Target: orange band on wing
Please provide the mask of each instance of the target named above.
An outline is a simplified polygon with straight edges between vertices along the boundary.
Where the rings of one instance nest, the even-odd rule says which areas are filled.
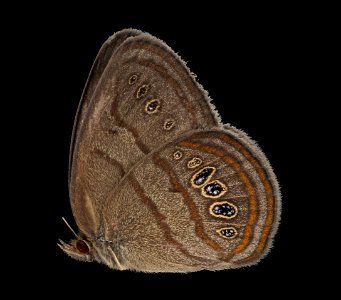
[[[262,252],[266,244],[274,218],[274,206],[273,189],[262,166],[260,164],[258,160],[242,145],[235,140],[228,136],[223,134],[219,137],[231,145],[243,154],[250,162],[255,168],[264,186],[266,192],[267,206],[267,215],[265,221],[264,228],[261,235],[260,240],[254,252],[250,257],[246,258],[243,262],[249,261],[256,257],[260,253]]]

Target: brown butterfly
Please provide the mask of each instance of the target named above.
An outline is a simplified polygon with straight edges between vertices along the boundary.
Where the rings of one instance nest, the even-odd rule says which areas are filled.
[[[70,156],[69,186],[72,211],[80,231],[69,244],[60,241],[59,247],[71,257],[83,261],[96,261],[105,264],[113,269],[149,272],[191,272],[205,269],[212,270],[236,268],[257,263],[269,250],[279,222],[281,203],[278,183],[269,163],[259,147],[243,132],[229,125],[223,125],[207,93],[197,82],[183,61],[163,42],[148,34],[137,30],[127,29],[116,33],[104,43],[92,67],[78,110],[74,128]]]

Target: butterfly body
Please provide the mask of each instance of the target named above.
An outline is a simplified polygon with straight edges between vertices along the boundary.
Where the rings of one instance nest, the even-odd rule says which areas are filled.
[[[149,35],[135,30],[123,30],[112,37],[104,44],[97,57],[85,88],[75,124],[70,159],[70,193],[72,210],[81,233],[79,240],[61,244],[61,248],[68,254],[76,259],[101,262],[114,269],[128,269],[149,272],[191,272],[205,269],[212,270],[235,268],[256,263],[267,253],[277,228],[280,211],[280,195],[277,181],[267,160],[257,145],[244,133],[229,125],[223,125],[206,92],[201,88],[180,58],[164,43]]]

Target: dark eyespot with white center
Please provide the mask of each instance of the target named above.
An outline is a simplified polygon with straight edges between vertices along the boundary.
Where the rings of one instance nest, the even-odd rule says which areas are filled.
[[[189,162],[188,160],[187,167],[191,169],[193,168],[197,168],[196,167],[202,164],[202,159],[197,157],[192,158]]]
[[[146,103],[145,108],[145,112],[149,114],[153,114],[157,112],[159,110],[160,106],[160,100],[158,99],[154,99],[150,100]]]
[[[227,190],[227,187],[223,183],[218,180],[215,180],[203,186],[201,191],[203,196],[205,197],[212,198],[218,198],[225,194]]]
[[[138,90],[136,95],[137,99],[139,99],[146,95],[149,89],[149,86],[147,85],[142,85]]]
[[[210,214],[216,217],[220,218],[231,219],[235,217],[236,217],[238,210],[236,206],[226,201],[222,201],[224,202],[217,202],[213,203],[210,207]]]
[[[164,127],[165,130],[169,130],[172,129],[175,123],[175,121],[171,119],[167,120],[166,120],[163,127]]]
[[[216,169],[213,167],[205,167],[193,175],[191,179],[192,186],[196,188],[200,187],[210,180]]]
[[[130,77],[128,81],[129,85],[134,85],[132,84],[136,83],[138,78],[136,74],[135,74],[131,76]]]
[[[182,152],[178,150],[179,151],[174,152],[173,155],[174,159],[178,160],[182,158]]]
[[[237,236],[238,232],[237,231],[234,227],[224,227],[226,228],[222,228],[216,231],[218,234],[224,238],[229,239],[231,239]]]

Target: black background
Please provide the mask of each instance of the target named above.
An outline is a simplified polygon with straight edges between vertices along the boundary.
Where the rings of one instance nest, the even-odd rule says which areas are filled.
[[[308,133],[311,125],[308,118],[312,104],[306,95],[307,75],[315,66],[310,64],[313,55],[311,51],[312,36],[316,33],[315,23],[306,18],[306,10],[253,7],[234,8],[196,5],[188,9],[168,3],[160,3],[157,8],[145,4],[138,8],[133,2],[126,7],[87,7],[87,12],[56,7],[46,8],[45,14],[27,15],[22,24],[21,30],[12,35],[21,46],[17,60],[25,61],[26,67],[21,73],[29,83],[24,89],[30,96],[21,107],[21,114],[30,114],[30,121],[22,125],[23,138],[30,138],[25,148],[30,157],[25,178],[26,190],[16,188],[15,193],[23,193],[30,201],[22,210],[30,220],[21,225],[22,236],[29,240],[29,257],[24,261],[29,263],[18,277],[36,277],[36,285],[30,285],[29,289],[35,293],[44,285],[59,296],[75,291],[75,295],[95,293],[107,294],[114,299],[116,293],[141,297],[163,295],[204,295],[207,291],[211,297],[243,297],[277,293],[290,296],[292,290],[305,293],[310,286],[302,282],[312,270],[310,249],[307,242],[310,228],[302,214],[307,196],[306,192],[313,183],[307,185],[303,175],[309,162],[305,149],[310,141]],[[81,263],[67,257],[56,245],[58,238],[68,241],[73,236],[61,220],[63,216],[76,228],[69,204],[67,179],[69,147],[74,117],[83,88],[93,61],[103,42],[116,31],[130,27],[146,31],[163,40],[186,61],[188,66],[211,96],[224,121],[242,129],[257,141],[269,159],[279,180],[283,197],[282,221],[271,253],[256,266],[242,269],[213,272],[204,271],[190,274],[145,274],[126,271],[122,272],[114,271],[95,263]],[[29,135],[28,126],[33,126],[34,135]]]

